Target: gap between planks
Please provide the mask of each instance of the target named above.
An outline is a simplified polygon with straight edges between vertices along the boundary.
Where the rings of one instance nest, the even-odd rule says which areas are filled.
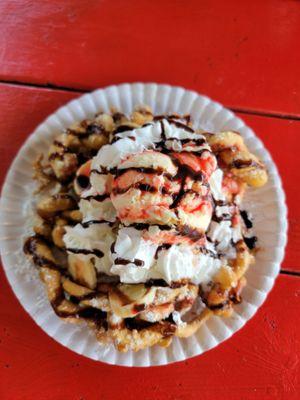
[[[6,80],[0,79],[0,84],[8,85],[12,85],[26,87],[44,89],[48,89],[64,91],[76,93],[80,94],[81,93],[87,93],[98,88],[73,88],[65,86],[56,85],[51,83],[42,84],[32,83],[22,81],[14,80]],[[251,109],[226,106],[227,108],[236,113],[253,115],[271,118],[285,119],[292,120],[300,121],[300,116],[295,115],[276,112],[267,111]]]
[[[280,272],[280,274],[293,276],[297,276],[300,277],[300,272],[296,271],[285,270],[281,269]]]

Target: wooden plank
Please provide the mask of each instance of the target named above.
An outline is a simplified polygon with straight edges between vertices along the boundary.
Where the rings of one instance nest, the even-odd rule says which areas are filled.
[[[199,357],[165,367],[141,369],[116,367],[94,362],[75,354],[59,345],[40,330],[23,310],[13,295],[1,272],[0,304],[5,305],[0,308],[0,397],[4,400],[31,400],[35,398],[45,400],[78,399],[123,399],[125,394],[127,400],[142,398],[146,400],[164,400],[168,399],[193,400],[201,399],[206,400],[241,400],[268,399],[295,400],[299,398],[299,351],[300,333],[296,323],[300,310],[299,277],[280,276],[268,299],[252,320],[229,340]]]
[[[300,82],[298,78],[300,61],[299,43],[300,33],[300,3],[292,0],[273,0],[242,2],[238,0],[183,1],[179,0],[150,1],[144,0],[133,0],[125,4],[124,0],[91,0],[87,1],[77,0],[16,0],[0,2],[0,79],[36,83],[41,85],[50,84],[89,89],[127,81],[153,81],[181,85],[207,94],[228,106],[261,111],[300,115]]]
[[[289,221],[290,225],[289,238],[285,260],[282,267],[287,270],[300,272],[300,194],[299,190],[295,190],[295,182],[300,182],[300,170],[298,166],[298,154],[296,150],[298,146],[298,133],[300,129],[300,121],[246,115],[240,114],[266,144],[279,168],[287,195],[287,199],[289,210]],[[8,167],[20,146],[29,134],[45,117],[57,108],[79,94],[61,91],[57,91],[0,84],[0,150],[1,154],[0,163],[0,184],[2,183]]]

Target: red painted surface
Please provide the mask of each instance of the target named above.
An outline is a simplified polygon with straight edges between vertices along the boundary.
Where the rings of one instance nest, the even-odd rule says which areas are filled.
[[[50,83],[76,88],[93,88],[126,81],[146,81],[165,82],[190,88],[206,93],[228,106],[300,115],[300,82],[299,77],[300,53],[299,48],[300,26],[300,2],[293,0],[254,0],[250,1],[226,0],[165,0],[159,1],[137,0],[63,0],[15,0],[0,2],[0,79],[17,80],[42,84]]]
[[[270,113],[300,116],[300,82],[298,78],[300,61],[300,1],[285,0],[222,1],[172,0],[153,1],[141,0],[85,0],[20,0],[4,1],[0,1],[0,79],[44,85],[48,83],[78,89],[93,88],[126,81],[151,81],[172,83],[196,90],[237,109],[254,110]],[[264,142],[277,164],[284,183],[289,210],[289,240],[285,259],[282,268],[294,276],[280,275],[272,292],[255,317],[231,339],[204,355],[181,363],[165,367],[142,369],[128,369],[97,363],[75,354],[56,343],[38,328],[17,302],[0,268],[0,399],[7,400],[94,400],[141,399],[150,400],[207,400],[298,399],[300,395],[299,371],[300,337],[298,325],[300,306],[300,192],[298,187],[300,176],[298,147],[300,126],[300,120],[240,114]],[[27,136],[45,117],[79,93],[0,84],[0,187],[11,161]]]

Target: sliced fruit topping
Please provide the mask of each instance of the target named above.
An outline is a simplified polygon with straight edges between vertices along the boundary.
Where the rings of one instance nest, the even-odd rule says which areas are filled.
[[[93,292],[92,290],[88,288],[77,284],[68,279],[64,278],[62,282],[63,289],[69,294],[76,297],[80,297],[79,298],[90,294]]]
[[[110,304],[113,312],[118,316],[123,318],[127,318],[132,317],[145,309],[147,305],[151,304],[155,296],[156,288],[154,287],[149,288],[142,284],[130,285],[123,284],[115,287],[110,291],[109,296]]]
[[[81,255],[73,254],[69,254],[68,259],[69,271],[74,280],[86,286],[91,289],[93,289],[97,286],[96,272],[95,268],[90,258],[91,257]]]

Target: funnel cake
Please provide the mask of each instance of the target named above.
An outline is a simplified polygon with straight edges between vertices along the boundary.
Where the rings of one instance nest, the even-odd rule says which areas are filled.
[[[174,336],[185,337],[192,335],[211,314],[230,315],[235,304],[241,302],[241,292],[246,283],[244,274],[254,260],[256,240],[252,233],[252,219],[240,205],[247,186],[260,187],[268,180],[266,169],[256,156],[250,153],[239,133],[230,131],[215,133],[195,131],[189,115],[153,115],[149,107],[136,107],[129,117],[114,109],[108,114],[100,113],[93,119],[77,123],[57,136],[50,148],[47,160],[37,159],[35,166],[35,177],[39,183],[36,213],[40,221],[34,227],[34,234],[25,240],[24,251],[38,268],[52,306],[57,315],[71,322],[85,321],[95,330],[97,338],[102,344],[113,343],[119,351],[138,350],[154,345],[168,346]]]

